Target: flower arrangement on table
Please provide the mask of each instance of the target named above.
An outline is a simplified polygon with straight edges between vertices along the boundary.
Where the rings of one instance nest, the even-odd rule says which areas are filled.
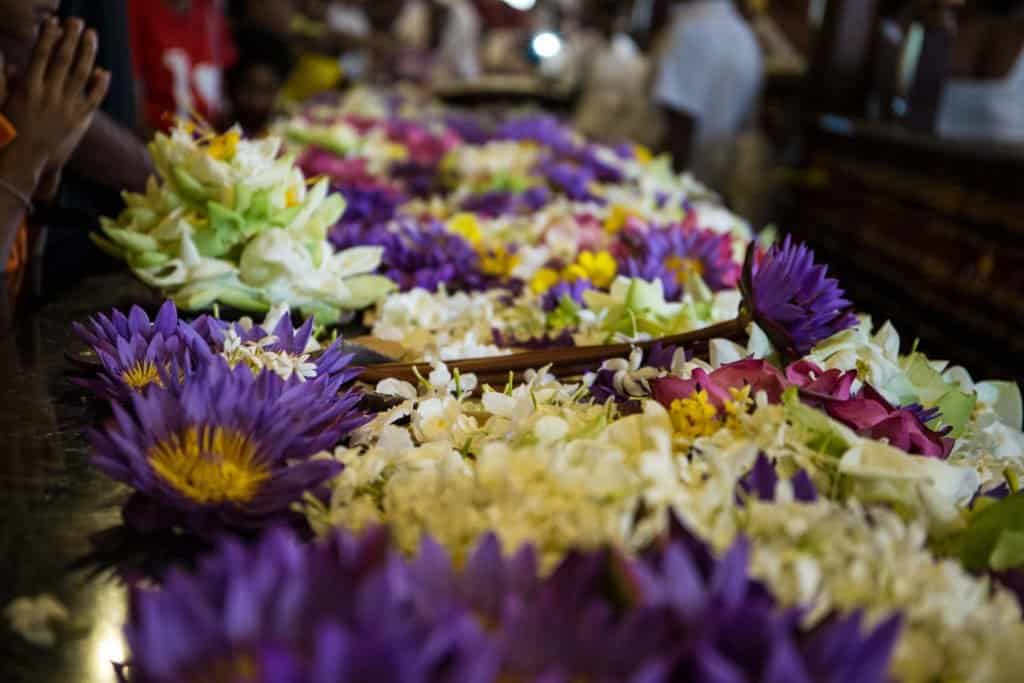
[[[133,491],[123,517],[138,532],[171,529],[220,543],[192,572],[173,571],[159,588],[136,586],[126,632],[132,655],[121,675],[134,683],[217,681],[829,681],[1014,681],[1024,666],[1024,524],[1022,399],[1014,383],[975,381],[966,370],[902,348],[896,328],[856,316],[842,289],[806,247],[787,241],[767,249],[751,243],[750,230],[692,183],[638,149],[594,146],[548,118],[519,118],[486,131],[430,112],[413,121],[408,108],[364,97],[304,114],[280,126],[307,174],[328,176],[311,189],[274,141],[252,142],[180,129],[155,143],[162,177],[102,238],[143,278],[175,294],[152,319],[139,309],[97,316],[75,329],[96,355],[78,382],[110,405],[110,419],[90,432],[95,466]],[[458,369],[464,358],[506,355],[525,348],[649,341],[723,322],[740,333],[687,346],[644,345],[567,380],[544,367],[491,384]],[[400,343],[409,358],[430,361],[413,383],[393,377],[367,386],[338,341],[321,345],[310,318],[297,327],[288,306],[333,323],[376,299],[366,318],[375,337]],[[254,247],[268,232],[329,264],[309,270],[260,276],[279,247]],[[267,313],[263,322],[180,317],[174,301],[189,309],[216,300]],[[368,295],[330,298],[332,282]],[[224,228],[223,208],[242,217]]]
[[[327,323],[339,321],[379,300],[394,287],[389,280],[373,273],[380,265],[381,251],[375,247],[336,251],[327,240],[327,233],[345,210],[344,199],[330,192],[326,179],[309,183],[290,157],[281,155],[279,139],[245,140],[236,128],[218,135],[182,122],[168,134],[158,134],[150,147],[158,176],[150,180],[145,195],[126,194],[127,209],[115,220],[104,220],[96,242],[112,255],[126,261],[140,279],[172,296],[185,310],[202,310],[219,301],[245,311],[265,312],[274,304],[288,304]]]
[[[975,382],[965,370],[931,360],[918,351],[902,356],[895,328],[851,315],[842,291],[805,248],[786,242],[751,263],[741,282],[753,322],[748,343],[714,339],[701,359],[680,348],[659,348],[608,361],[579,381],[561,382],[539,368],[522,383],[491,387],[438,363],[417,385],[386,379],[373,389],[394,399],[375,417],[358,412],[359,389],[343,390],[355,376],[335,346],[320,354],[308,322],[297,331],[281,312],[262,326],[203,318],[186,323],[168,303],[151,322],[141,311],[98,317],[78,330],[103,362],[88,384],[112,399],[113,420],[93,434],[96,466],[136,490],[125,519],[141,530],[173,526],[206,536],[227,530],[249,534],[304,520],[322,540],[301,547],[290,533],[273,531],[253,550],[226,545],[193,577],[175,575],[160,592],[138,591],[128,633],[133,650],[132,681],[178,681],[208,669],[273,681],[281,670],[301,681],[359,680],[373,670],[386,677],[412,657],[422,681],[476,675],[484,679],[584,675],[611,681],[651,667],[653,680],[706,680],[706,666],[767,680],[1012,680],[1022,661],[1021,527],[1019,481],[1024,465],[1020,391],[1013,383]],[[675,624],[695,641],[676,648],[651,635]],[[195,614],[225,614],[243,609],[245,621],[192,623]],[[369,643],[386,644],[394,658],[366,660]],[[171,657],[153,649],[153,642],[179,642]],[[586,637],[592,619],[602,655]],[[295,598],[277,613],[275,594]],[[720,619],[697,616],[710,604]],[[324,592],[318,581],[349,588]],[[543,631],[528,615],[545,615]],[[523,628],[539,637],[523,644]]]

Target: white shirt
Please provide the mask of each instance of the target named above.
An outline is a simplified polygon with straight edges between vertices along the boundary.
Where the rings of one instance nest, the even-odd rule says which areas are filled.
[[[984,140],[1007,143],[1024,144],[1024,51],[1022,51],[1009,75],[1003,80],[985,80],[953,79],[947,83],[941,101],[937,125],[939,136],[967,140]]]
[[[697,120],[693,157],[689,160],[691,168],[698,177],[715,187],[731,163],[736,136],[752,117],[763,83],[763,55],[754,34],[729,0],[701,0],[681,6],[674,20],[669,45],[661,63],[655,89],[655,100],[662,106],[692,115]]]

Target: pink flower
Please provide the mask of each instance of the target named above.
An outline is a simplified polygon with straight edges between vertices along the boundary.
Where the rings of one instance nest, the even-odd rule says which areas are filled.
[[[894,408],[872,387],[865,385],[859,396],[850,400],[826,402],[825,408],[829,415],[866,437],[879,440],[884,439],[891,445],[912,454],[945,459],[953,448],[954,439],[946,437],[951,428],[938,432],[931,430],[921,420],[917,411],[909,408]]]
[[[806,403],[820,408],[827,402],[833,400],[846,401],[851,398],[851,388],[857,376],[856,371],[843,372],[837,369],[825,371],[811,361],[803,360],[790,365],[786,370],[786,380],[791,385],[799,387],[802,400]]]
[[[787,385],[781,372],[763,360],[746,359],[725,365],[709,374],[699,368],[694,370],[690,379],[681,379],[673,376],[654,380],[651,383],[653,398],[666,407],[670,407],[675,400],[686,398],[699,389],[706,391],[712,403],[719,408],[732,398],[729,389],[741,389],[746,386],[751,386],[750,396],[754,396],[760,391],[764,391],[770,403],[779,403]]]

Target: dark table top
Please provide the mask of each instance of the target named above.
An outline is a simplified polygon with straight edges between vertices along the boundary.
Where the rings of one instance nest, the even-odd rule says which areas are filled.
[[[88,448],[81,430],[96,419],[96,406],[67,381],[70,366],[64,352],[75,345],[68,325],[95,312],[137,302],[153,305],[153,296],[124,274],[90,279],[21,315],[0,339],[0,503],[3,507],[0,543],[4,559],[0,575],[0,611],[16,597],[50,593],[58,597],[70,611],[70,621],[58,630],[59,640],[53,648],[36,647],[12,632],[5,617],[0,659],[0,681],[107,683],[116,681],[110,660],[123,660],[125,652],[121,631],[126,608],[126,590],[111,572],[98,573],[87,567],[73,569],[92,551],[91,536],[120,524],[120,505],[127,497],[127,490],[100,474],[88,464]]]

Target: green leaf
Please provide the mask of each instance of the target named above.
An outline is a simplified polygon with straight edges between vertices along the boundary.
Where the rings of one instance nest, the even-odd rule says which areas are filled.
[[[190,175],[187,170],[180,166],[175,166],[171,171],[172,181],[178,194],[190,202],[201,205],[205,203],[208,199],[208,194],[204,186],[197,180]]]
[[[1024,532],[1024,493],[1019,493],[987,507],[971,517],[961,550],[961,562],[968,570],[978,572],[992,567],[990,563],[1004,533],[1008,531],[1016,533]],[[1005,549],[1003,554],[1008,553],[1010,549]],[[1010,543],[1016,542],[1011,538]]]
[[[989,560],[990,567],[997,571],[1003,571],[1020,567],[1024,567],[1024,531],[1005,530],[1001,533]]]
[[[962,435],[974,409],[977,399],[974,393],[969,394],[953,388],[937,401],[936,405],[941,411],[940,421],[942,425],[953,426],[950,436],[957,439]]]

